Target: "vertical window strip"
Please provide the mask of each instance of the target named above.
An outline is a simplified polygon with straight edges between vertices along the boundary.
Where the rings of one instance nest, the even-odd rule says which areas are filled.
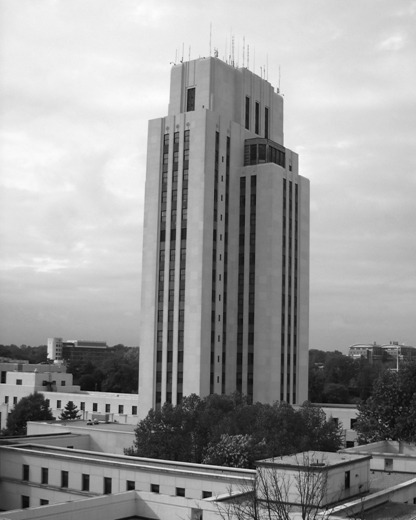
[[[238,325],[237,334],[237,351],[236,386],[236,390],[242,394],[242,369],[243,347],[243,323],[244,301],[244,288],[245,284],[244,280],[245,270],[244,272],[245,262],[245,236],[246,184],[246,177],[240,177],[240,199],[239,234],[238,283],[238,311],[237,321]]]

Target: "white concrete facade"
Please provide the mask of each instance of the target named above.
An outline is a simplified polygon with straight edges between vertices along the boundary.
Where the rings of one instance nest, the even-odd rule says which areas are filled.
[[[79,385],[73,385],[73,375],[66,372],[65,365],[20,364],[16,363],[0,363],[0,428],[5,428],[8,415],[19,400],[34,392],[39,392],[44,394],[52,413],[55,418],[59,417],[68,402],[72,401],[80,411],[82,419],[91,419],[98,415],[107,415],[109,420],[124,424],[136,425],[138,421],[138,394],[121,394],[106,392],[89,392],[81,391]]]
[[[215,58],[193,60],[172,68],[169,112],[166,117],[149,122],[143,247],[139,397],[141,415],[167,401],[175,404],[192,392],[204,397],[211,393],[230,393],[237,390],[249,396],[251,400],[271,403],[279,399],[299,404],[307,399],[309,302],[309,181],[298,175],[298,155],[283,147],[283,99],[268,82],[245,69],[237,69]],[[258,154],[255,161],[250,156],[253,150]]]

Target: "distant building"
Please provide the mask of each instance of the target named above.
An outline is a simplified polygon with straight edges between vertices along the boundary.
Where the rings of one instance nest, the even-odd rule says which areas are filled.
[[[382,345],[383,356],[384,362],[390,366],[390,368],[398,368],[400,362],[410,360],[416,360],[416,347],[400,344],[396,341],[390,341],[390,343]]]
[[[107,420],[125,424],[138,424],[138,395],[134,394],[103,392],[95,392],[81,391],[79,386],[73,384],[73,375],[67,372],[65,364],[33,364],[11,363],[0,363],[0,428],[5,428],[8,415],[19,401],[33,392],[42,392],[54,417],[59,417],[68,401],[73,401],[81,413],[81,417],[85,419],[93,419],[97,416],[104,416]]]
[[[400,362],[406,360],[411,360],[416,358],[416,347],[400,344],[396,341],[390,341],[390,344],[377,345],[375,341],[373,344],[354,344],[349,347],[349,356],[355,359],[366,359],[370,364],[377,363],[384,363],[389,368],[397,368]]]
[[[378,362],[382,362],[382,347],[378,345],[374,342],[373,344],[354,344],[349,347],[349,356],[355,359],[365,359],[371,364]]]
[[[107,346],[107,343],[103,341],[79,340],[69,340],[63,341],[63,338],[48,338],[47,347],[47,357],[56,363],[69,362],[77,362],[86,360],[87,358],[93,362],[103,360],[104,357],[109,355],[114,352],[113,348]]]

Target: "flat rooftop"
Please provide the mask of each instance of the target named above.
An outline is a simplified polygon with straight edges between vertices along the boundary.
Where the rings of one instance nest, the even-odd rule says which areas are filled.
[[[271,458],[262,460],[256,462],[257,465],[271,465],[289,468],[314,467],[322,468],[348,464],[355,461],[371,459],[371,455],[365,455],[316,451],[309,451],[297,454]]]
[[[110,422],[99,422],[98,424],[88,425],[87,420],[83,420],[79,420],[59,421],[30,421],[34,423],[45,424],[50,424],[54,426],[77,428],[83,428],[87,429],[91,431],[96,430],[104,430],[108,431],[119,432],[133,433],[137,425],[120,423]]]

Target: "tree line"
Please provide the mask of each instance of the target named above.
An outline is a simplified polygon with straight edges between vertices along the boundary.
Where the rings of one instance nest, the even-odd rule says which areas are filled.
[[[242,395],[235,393],[228,396],[213,394],[203,398],[193,394],[184,398],[181,404],[175,405],[166,402],[160,410],[150,410],[146,418],[140,421],[135,431],[135,439],[133,447],[124,451],[127,455],[179,461],[249,468],[254,467],[254,461],[275,456],[286,455],[308,450],[335,451],[341,448],[343,439],[341,425],[327,418],[323,411],[307,402],[297,409],[285,402],[270,404],[248,404]]]
[[[309,350],[309,376],[308,399],[312,402],[318,403],[353,404],[363,401],[370,397],[372,393],[374,383],[385,370],[385,365],[380,363],[370,364],[366,359],[362,358],[358,360],[345,355],[338,351],[328,352],[315,349]]]

